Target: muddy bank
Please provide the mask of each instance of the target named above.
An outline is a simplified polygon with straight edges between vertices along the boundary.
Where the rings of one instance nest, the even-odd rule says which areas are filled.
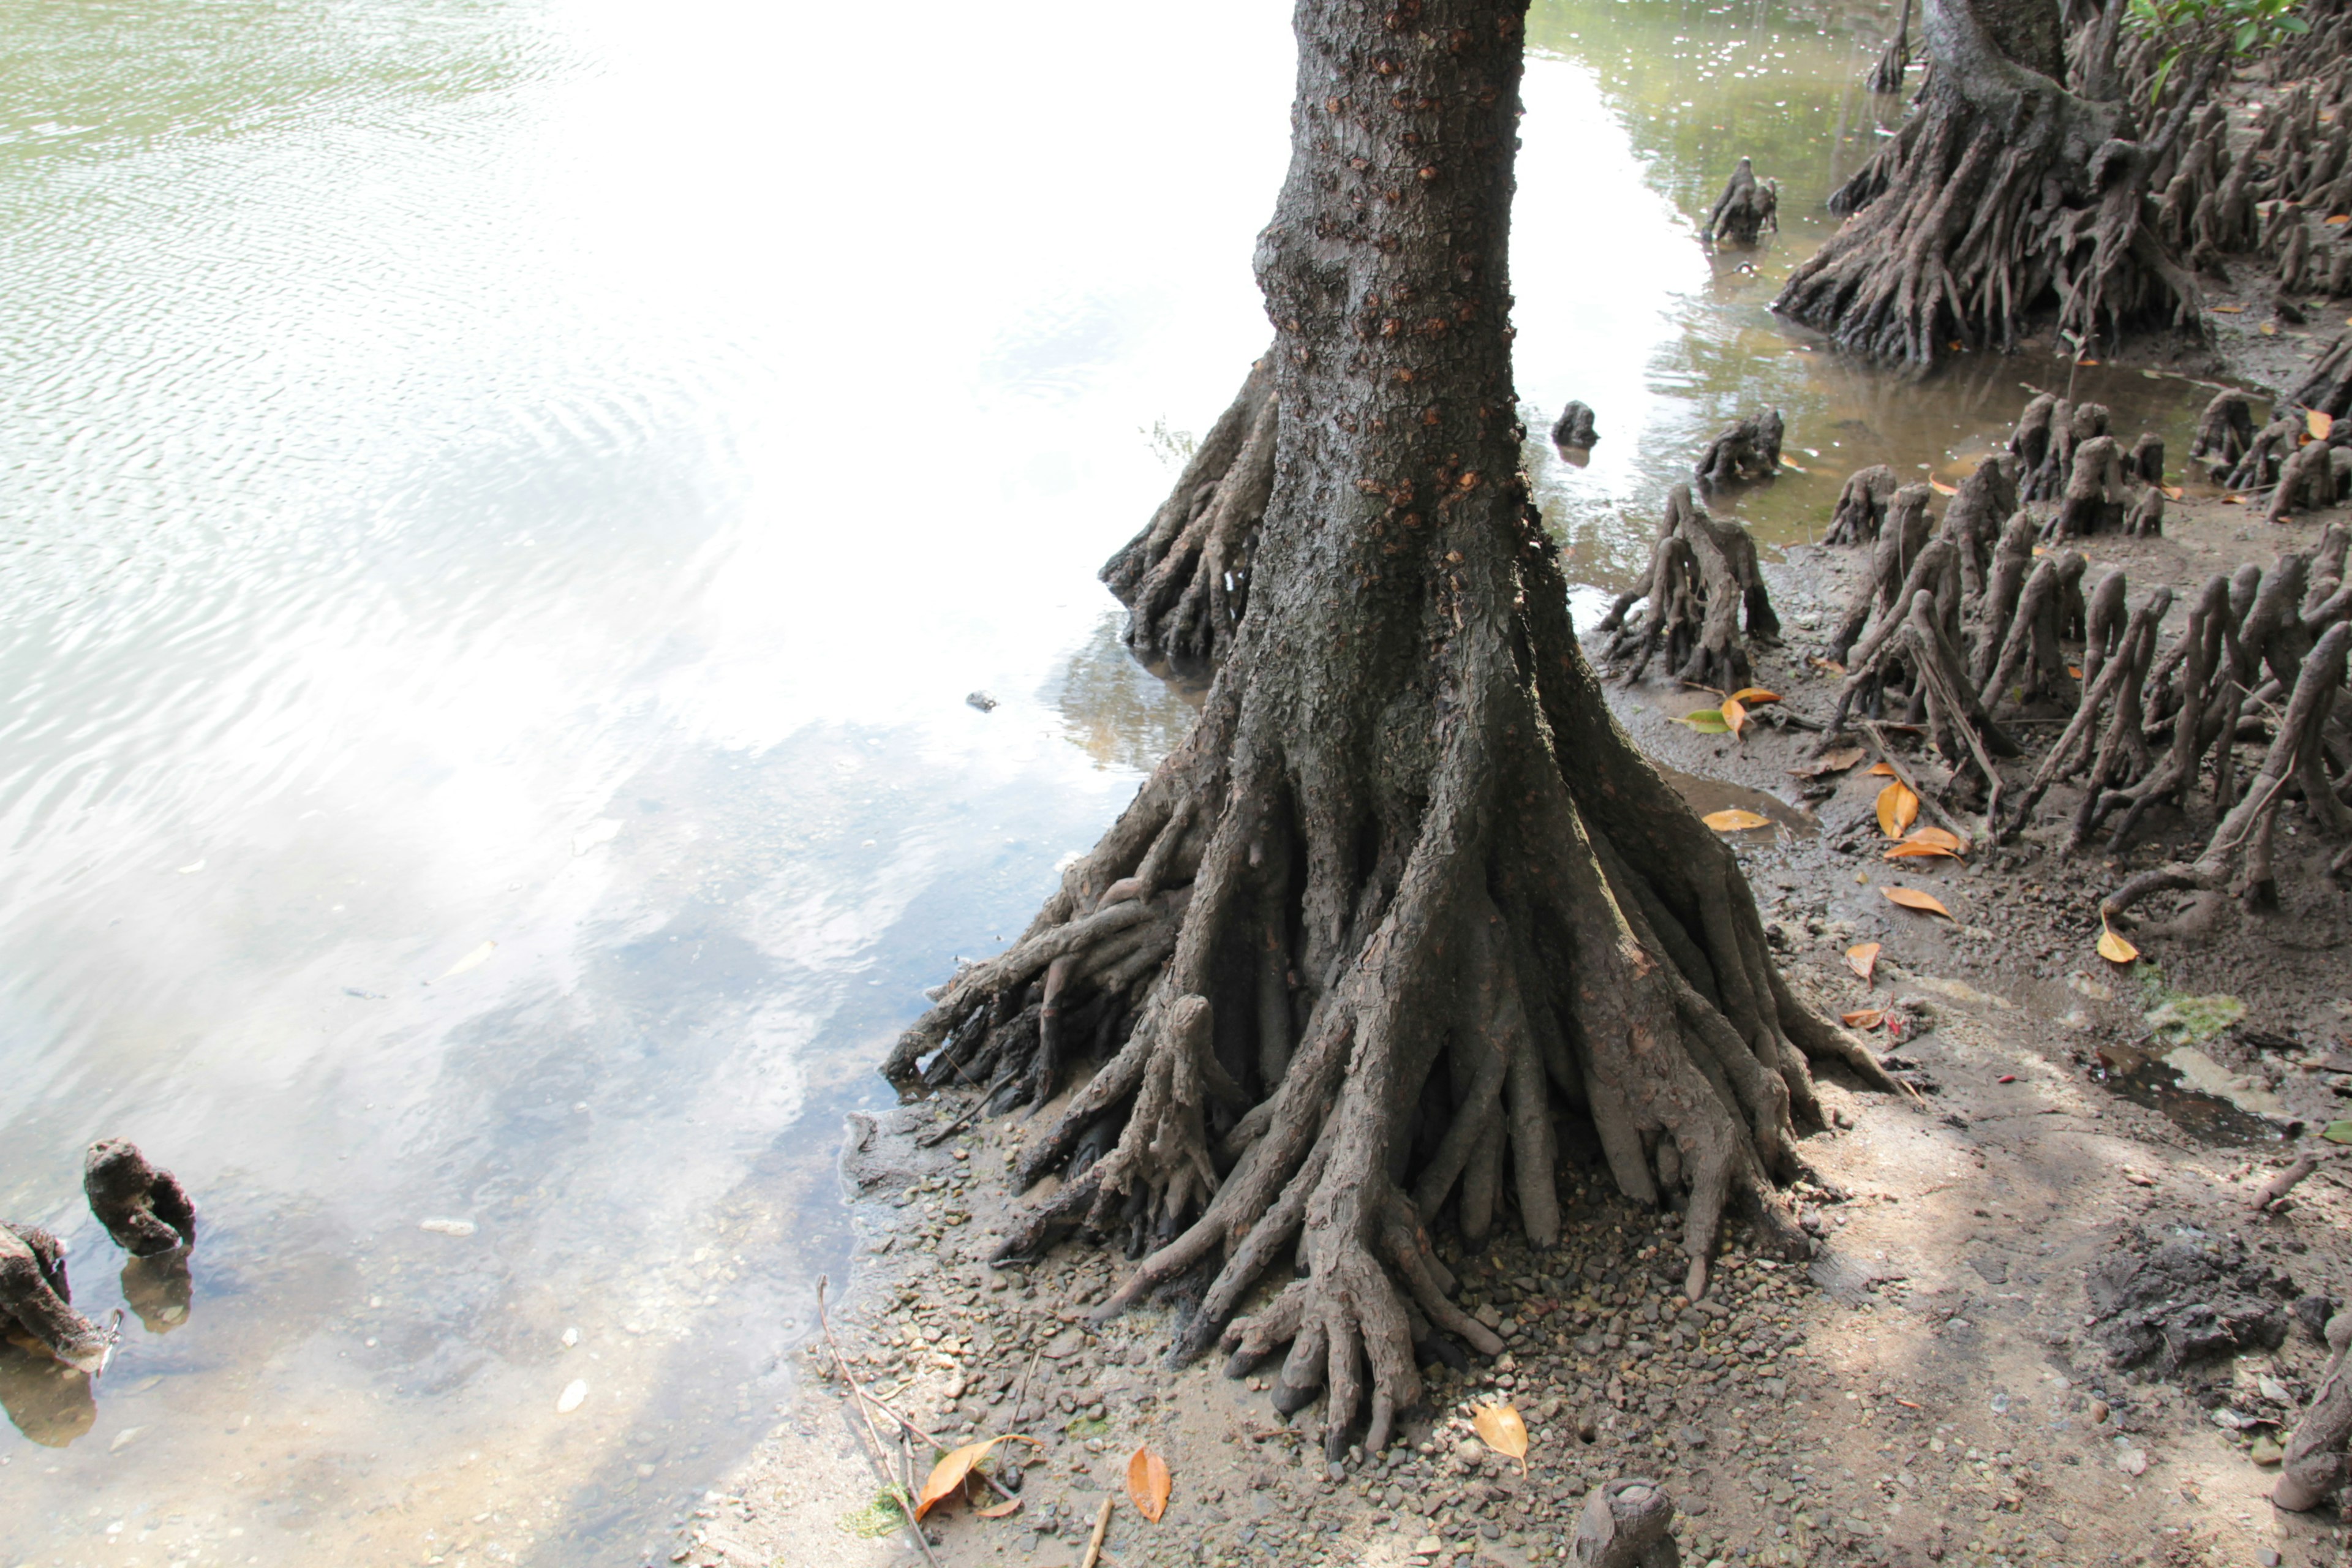
[[[1629,1207],[1591,1164],[1562,1179],[1567,1241],[1539,1253],[1509,1236],[1474,1255],[1444,1244],[1470,1310],[1507,1341],[1503,1359],[1428,1370],[1433,1394],[1388,1455],[1324,1466],[1310,1409],[1286,1423],[1255,1380],[1165,1365],[1166,1308],[1090,1322],[1125,1260],[1076,1243],[1027,1269],[992,1269],[982,1259],[1048,1185],[1016,1197],[1004,1179],[1030,1122],[982,1123],[921,1146],[970,1109],[953,1093],[851,1127],[842,1169],[860,1245],[855,1280],[833,1323],[848,1373],[940,1447],[1019,1432],[1018,1509],[992,1520],[959,1499],[927,1521],[937,1562],[1077,1564],[1110,1498],[1105,1562],[1528,1564],[1558,1560],[1590,1488],[1625,1474],[1657,1479],[1675,1498],[1685,1561],[1731,1563],[2335,1561],[2330,1519],[2273,1511],[2268,1464],[2324,1359],[2308,1302],[2352,1295],[2335,1230],[2352,1216],[2352,1192],[2333,1166],[2304,1181],[2277,1213],[2255,1215],[2251,1199],[2352,1091],[2341,900],[2304,864],[2284,867],[2286,914],[2116,967],[2095,956],[2095,896],[2132,861],[2198,838],[2199,822],[2157,823],[2124,859],[2064,856],[2043,832],[1956,859],[1887,863],[1864,769],[1805,777],[1813,735],[1755,723],[1739,738],[1697,735],[1673,719],[1714,696],[1656,681],[1612,688],[1620,716],[1703,809],[1748,804],[1771,820],[1741,846],[1788,972],[1832,1011],[1881,1014],[1872,1043],[1918,1092],[1916,1101],[1824,1082],[1832,1125],[1801,1148],[1817,1177],[1790,1194],[1821,1256],[1799,1268],[1754,1255],[1735,1229],[1717,1289],[1696,1304],[1677,1295],[1675,1217]],[[823,1341],[803,1358],[806,1396],[757,1459],[681,1527],[675,1562],[919,1562],[875,1463],[927,1473],[934,1449],[858,1418]],[[1754,649],[1754,676],[1799,717],[1825,718],[1835,681],[1806,661],[1847,591],[1856,552],[1808,548],[1766,568],[1787,640]],[[2333,512],[2263,529],[2216,494],[2184,500],[2161,539],[2090,541],[2140,582],[2183,581],[2313,536]],[[1515,1406],[1531,1435],[1527,1474],[1475,1439],[1473,1412],[1496,1401]],[[1126,1468],[1139,1445],[1165,1458],[1174,1480],[1166,1515],[1149,1522],[1126,1498]],[[1954,919],[1909,913],[1885,900],[1890,884],[1932,890]],[[2157,1257],[2177,1263],[2158,1300],[2128,1261]],[[1879,943],[1867,984],[1846,954]]]

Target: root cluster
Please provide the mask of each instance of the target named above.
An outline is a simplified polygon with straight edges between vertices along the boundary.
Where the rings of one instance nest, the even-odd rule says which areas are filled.
[[[1263,358],[1253,368],[1238,395],[1197,445],[1170,495],[1145,527],[1103,565],[1098,576],[1129,612],[1124,641],[1147,667],[1191,677],[1205,676],[1228,652],[1246,604],[1259,533],[1273,485],[1278,417],[1271,367]]]
[[[2205,789],[2217,826],[2199,857],[2135,874],[2105,897],[2101,912],[2113,921],[2159,891],[2193,895],[2177,930],[2200,930],[2228,894],[2256,909],[2276,903],[2271,842],[2280,811],[2295,800],[2323,841],[2352,840],[2352,727],[2339,700],[2352,635],[2352,589],[2344,582],[2352,531],[2333,524],[2315,548],[2210,579],[2168,637],[2173,595],[2162,586],[2134,600],[2123,570],[2110,569],[2086,588],[2087,561],[2063,542],[2150,511],[2161,522],[2162,447],[2144,437],[2127,458],[2106,432],[2107,411],[2041,396],[2026,406],[2006,452],[1981,463],[1934,526],[1925,486],[1896,490],[1880,510],[1875,499],[1893,476],[1865,469],[1848,482],[1832,532],[1862,542],[1878,515],[1871,566],[1826,653],[1846,666],[1826,746],[1857,716],[1918,723],[1952,770],[1946,804],[1981,814],[1993,835],[2013,839],[2062,781],[2080,791],[2066,846],[2120,850],[2153,806],[2184,810]],[[2227,393],[2209,405],[2193,451],[2211,467],[2250,476],[2269,462],[2274,495],[2290,499],[2333,470],[2334,447],[2319,442],[2252,430],[2242,396]],[[2001,764],[2024,753],[2002,720],[2028,709],[2063,717],[2063,731],[2021,781]],[[2250,740],[2264,748],[2251,771],[2242,769],[2237,749]],[[2352,846],[2334,852],[2331,873],[2352,868]]]

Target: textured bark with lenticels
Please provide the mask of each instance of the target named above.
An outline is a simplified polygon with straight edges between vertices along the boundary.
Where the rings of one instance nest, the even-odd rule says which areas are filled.
[[[1016,1178],[1063,1177],[1004,1243],[1003,1256],[1031,1255],[1073,1227],[1125,1239],[1140,1262],[1104,1313],[1165,1289],[1193,1304],[1177,1331],[1181,1353],[1223,1342],[1241,1367],[1286,1347],[1276,1403],[1294,1409],[1326,1389],[1326,1452],[1382,1446],[1421,1389],[1412,1346],[1440,1330],[1491,1355],[1500,1343],[1457,1306],[1426,1227],[1446,1216],[1475,1237],[1509,1212],[1539,1245],[1558,1239],[1554,1104],[1590,1118],[1618,1185],[1639,1201],[1683,1203],[1690,1294],[1702,1294],[1725,1207],[1747,1208],[1777,1247],[1805,1249],[1771,1184],[1796,1170],[1795,1129],[1819,1120],[1807,1058],[1832,1058],[1887,1088],[1862,1046],[1811,1011],[1770,964],[1756,905],[1733,858],[1618,729],[1572,634],[1559,558],[1528,501],[1510,364],[1507,258],[1524,5],[1300,0],[1293,165],[1255,258],[1271,320],[1278,439],[1248,601],[1195,727],[1007,953],[962,972],[893,1052],[894,1077],[967,1041],[971,1079],[1016,1100],[1059,1086],[1025,1087],[1054,1008],[1055,1038],[1087,1017],[1109,1058],[1026,1142]]]

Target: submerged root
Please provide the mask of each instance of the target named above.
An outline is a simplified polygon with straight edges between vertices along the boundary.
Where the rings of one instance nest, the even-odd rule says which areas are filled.
[[[13,1327],[33,1338],[70,1368],[93,1377],[103,1368],[113,1343],[112,1335],[73,1309],[62,1245],[49,1232],[36,1226],[0,1222],[0,1329]]]

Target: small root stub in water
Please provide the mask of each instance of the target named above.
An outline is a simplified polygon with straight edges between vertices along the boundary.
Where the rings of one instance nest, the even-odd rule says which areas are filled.
[[[1598,441],[1593,410],[1580,401],[1571,400],[1563,410],[1552,430],[1552,438],[1556,445],[1565,448],[1587,450]]]
[[[85,1155],[84,1190],[93,1213],[116,1242],[135,1257],[156,1255],[194,1244],[196,1238],[196,1207],[180,1183],[168,1172],[152,1165],[129,1140],[109,1139],[93,1143]]]
[[[1777,233],[1777,183],[1757,179],[1749,157],[1740,157],[1734,172],[1714,206],[1701,237],[1704,244],[1719,240],[1743,247],[1753,246],[1767,227]]]
[[[1744,418],[1722,429],[1694,465],[1694,471],[1703,489],[1717,489],[1735,482],[1765,479],[1778,475],[1785,427],[1781,414],[1776,407]]]
[[[0,1221],[0,1329],[11,1323],[47,1348],[56,1358],[79,1372],[94,1376],[103,1368],[113,1344],[112,1336],[72,1308],[63,1245],[47,1230],[29,1225]]]

